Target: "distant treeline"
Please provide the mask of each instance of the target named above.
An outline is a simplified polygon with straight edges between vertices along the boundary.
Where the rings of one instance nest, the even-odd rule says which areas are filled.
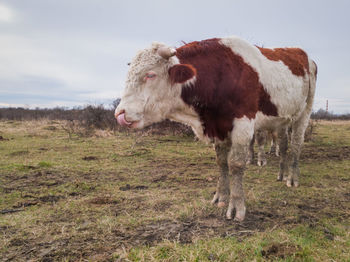
[[[114,121],[114,110],[118,105],[121,99],[116,99],[107,109],[103,104],[97,105],[88,105],[81,107],[75,107],[71,109],[63,107],[49,108],[42,108],[28,109],[20,107],[0,108],[0,119],[7,120],[16,120],[20,121],[25,120],[38,120],[42,119],[57,120],[80,120],[83,118],[100,118],[101,123],[108,120],[106,119],[110,119]]]
[[[67,125],[67,126],[71,128],[79,126],[86,130],[93,129],[104,129],[124,131],[130,131],[130,130],[123,128],[118,125],[114,115],[115,109],[121,100],[117,98],[110,107],[106,107],[102,104],[98,105],[89,105],[82,107],[76,107],[71,109],[58,107],[54,108],[44,108],[28,109],[19,107],[15,108],[0,108],[0,120],[7,120],[26,121],[46,119],[49,120],[64,120],[72,123]],[[161,123],[155,124],[145,129],[145,132],[165,134],[180,134],[193,135],[191,128],[182,124],[166,120]]]
[[[86,125],[90,126],[94,126],[102,129],[109,127],[113,127],[115,124],[114,118],[113,109],[106,108],[102,105],[93,106],[91,105],[85,106],[87,107],[69,109],[63,108],[42,109],[40,108],[33,109],[17,108],[0,108],[0,119],[7,120],[15,120],[19,121],[34,120],[46,119],[53,120],[66,120],[71,121],[75,120],[82,121],[86,122]]]
[[[327,112],[327,111],[323,109],[319,109],[318,111],[312,113],[311,115],[311,119],[320,120],[350,120],[350,113],[346,114],[335,114],[331,112]]]
[[[50,108],[42,108],[28,109],[20,107],[14,108],[0,108],[0,120],[37,120],[41,119],[58,120],[80,120],[85,119],[88,123],[93,122],[99,122],[99,128],[103,128],[107,126],[112,126],[116,124],[114,117],[114,111],[121,99],[118,99],[113,102],[111,106],[106,108],[103,104],[97,105],[89,105],[82,107],[75,107],[71,109],[66,108],[62,107]],[[311,119],[336,120],[350,120],[350,114],[335,114],[322,109],[319,110],[311,114]]]

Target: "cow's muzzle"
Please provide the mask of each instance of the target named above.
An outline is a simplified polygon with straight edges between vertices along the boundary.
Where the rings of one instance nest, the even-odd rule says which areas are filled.
[[[120,112],[115,114],[115,118],[116,118],[118,123],[122,126],[130,127],[131,126],[133,122],[130,122],[126,120],[125,116],[125,112],[124,110]]]

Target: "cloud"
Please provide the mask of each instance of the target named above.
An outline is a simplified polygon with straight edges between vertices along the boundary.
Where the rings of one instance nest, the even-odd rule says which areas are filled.
[[[0,3],[0,22],[10,23],[14,21],[14,12],[8,7]]]
[[[347,49],[350,44],[350,35],[344,33],[345,24],[349,24],[349,1],[322,2],[297,0],[287,6],[283,2],[269,1],[238,1],[220,0],[214,3],[208,0],[188,2],[184,0],[170,1],[153,0],[145,1],[132,0],[128,1],[105,1],[67,0],[54,1],[40,0],[34,1],[12,0],[2,0],[0,6],[0,102],[6,104],[55,105],[60,101],[64,106],[112,99],[122,94],[128,68],[126,64],[130,61],[137,51],[150,45],[152,41],[160,41],[173,46],[180,46],[182,40],[187,42],[226,35],[238,35],[252,43],[267,46],[302,46],[318,64],[319,72],[314,110],[325,107],[325,99],[329,100],[331,111],[342,112],[350,109],[349,77],[350,55]],[[308,10],[314,10],[311,17]]]
[[[124,84],[124,76],[126,75],[127,63],[132,56],[135,50],[139,49],[139,44],[117,38],[94,39],[93,37],[85,36],[71,36],[63,39],[54,35],[47,34],[46,37],[27,38],[28,37],[9,34],[0,35],[0,75],[1,91],[4,93],[21,94],[23,97],[17,97],[27,104],[29,99],[28,96],[36,95],[39,97],[44,94],[58,98],[65,99],[69,96],[81,103],[87,103],[84,101],[92,101],[115,98],[121,95],[121,91]]]

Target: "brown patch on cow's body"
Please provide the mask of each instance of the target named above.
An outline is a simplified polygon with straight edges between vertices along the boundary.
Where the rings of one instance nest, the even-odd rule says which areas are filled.
[[[210,39],[202,41],[190,43],[178,48],[176,56],[179,58],[181,64],[191,64],[196,70],[196,81],[193,85],[187,86],[183,86],[181,96],[185,103],[193,107],[200,117],[204,128],[204,134],[210,137],[216,137],[223,140],[233,128],[233,119],[245,116],[250,119],[255,118],[256,113],[260,111],[267,115],[277,116],[277,107],[270,101],[270,96],[264,89],[255,70],[243,60],[241,56],[234,54],[230,48],[219,43],[219,39]]]
[[[309,73],[309,66],[308,57],[307,55],[302,49],[298,48],[279,48],[271,49],[258,47],[262,54],[270,60],[277,61],[282,61],[291,71],[294,75],[300,76],[304,76],[305,72]]]

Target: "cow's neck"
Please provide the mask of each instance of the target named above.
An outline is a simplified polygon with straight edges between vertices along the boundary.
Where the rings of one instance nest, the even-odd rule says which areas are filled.
[[[178,101],[178,102],[171,112],[169,114],[167,118],[173,121],[179,122],[186,125],[191,126],[196,136],[201,140],[206,142],[210,142],[208,137],[204,135],[203,126],[202,124],[199,116],[193,108],[187,105],[182,101]]]

